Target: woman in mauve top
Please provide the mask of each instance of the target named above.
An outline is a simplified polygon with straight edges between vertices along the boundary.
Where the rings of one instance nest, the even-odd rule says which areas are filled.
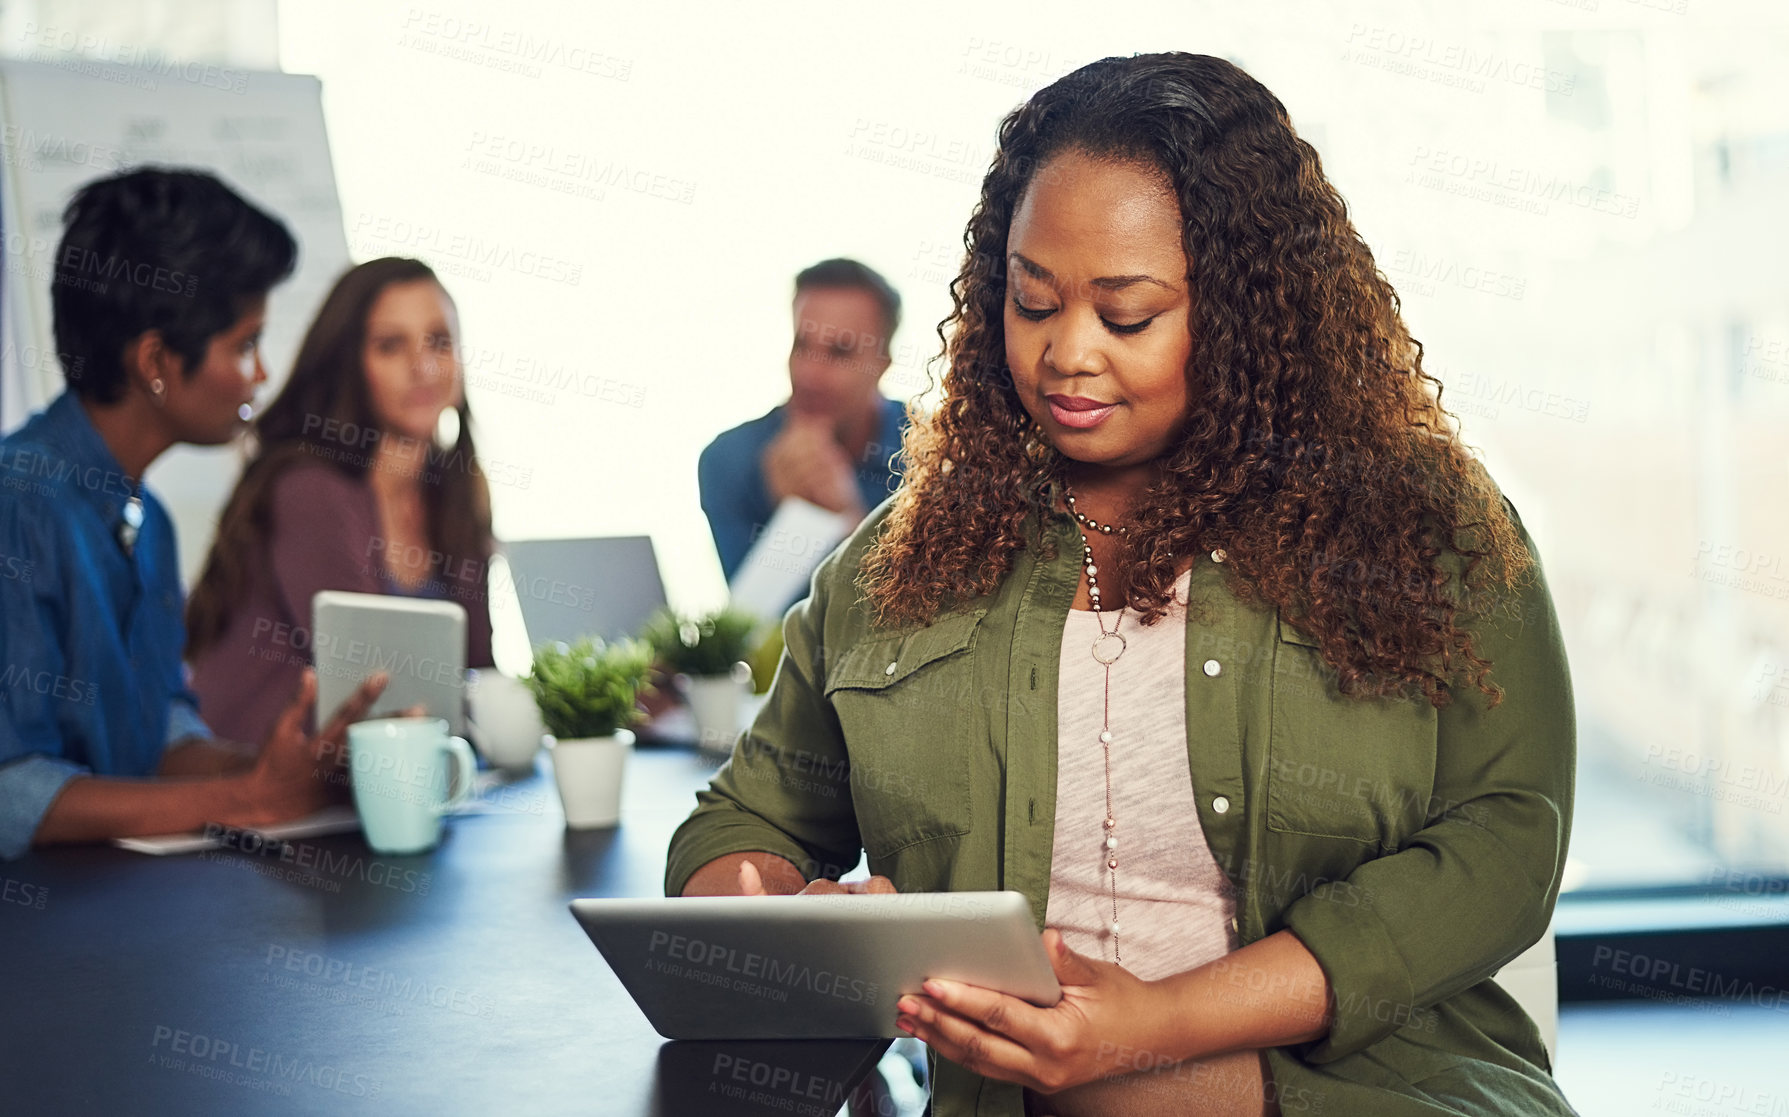
[[[468,666],[492,663],[485,569],[493,548],[488,484],[478,464],[458,358],[458,323],[454,304],[431,270],[418,260],[384,257],[356,266],[338,279],[306,335],[289,381],[254,425],[254,450],[220,520],[213,547],[187,605],[187,656],[200,709],[217,732],[237,740],[260,740],[311,659],[311,597],[322,589],[454,600],[468,611]]]
[[[1518,514],[1459,441],[1387,281],[1279,100],[1226,60],[1179,53],[1103,59],[1057,80],[1007,116],[968,227],[937,410],[909,427],[902,488],[824,561],[784,623],[785,652],[762,710],[669,844],[665,884],[669,895],[1016,890],[1028,899],[1064,996],[1049,1008],[948,979],[880,1001],[894,1025],[927,1044],[936,1117],[1330,1116],[1335,1117],[1567,1117],[1537,1026],[1493,976],[1544,934],[1557,896],[1571,821],[1574,739],[1569,674],[1541,568]],[[872,878],[839,884],[863,852]]]

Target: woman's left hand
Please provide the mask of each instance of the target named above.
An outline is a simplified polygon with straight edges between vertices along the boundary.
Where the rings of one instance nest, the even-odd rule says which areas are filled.
[[[899,998],[897,1023],[947,1059],[983,1076],[1016,1083],[1037,1092],[1054,1093],[1095,1079],[1138,1071],[1137,1054],[1149,1051],[1169,1008],[1162,987],[1138,978],[1117,965],[1075,954],[1053,927],[1042,935],[1063,995],[1056,1005],[1043,1009],[1021,999],[957,981],[929,980],[923,984],[927,995],[909,994]]]

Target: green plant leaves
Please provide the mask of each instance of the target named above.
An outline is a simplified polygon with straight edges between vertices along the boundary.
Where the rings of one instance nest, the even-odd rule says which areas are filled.
[[[672,670],[694,676],[727,675],[735,663],[746,659],[751,649],[750,639],[759,623],[751,613],[728,609],[693,617],[681,616],[667,608],[654,614],[642,629],[641,636]]]
[[[570,646],[562,643],[537,647],[529,674],[523,680],[534,697],[548,732],[561,739],[575,739],[607,736],[638,721],[637,696],[645,683],[653,655],[651,646],[636,640],[623,640],[608,644],[596,637],[587,637]]]

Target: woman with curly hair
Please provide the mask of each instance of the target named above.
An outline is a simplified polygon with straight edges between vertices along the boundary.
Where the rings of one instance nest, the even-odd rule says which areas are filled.
[[[898,1026],[930,1045],[936,1114],[1568,1114],[1536,1025],[1490,977],[1544,934],[1558,893],[1571,814],[1575,735],[1567,664],[1543,575],[1517,514],[1458,440],[1391,288],[1278,99],[1231,63],[1202,55],[1164,54],[1095,62],[1055,82],[1007,117],[965,239],[939,410],[910,428],[904,484],[815,574],[811,595],[785,618],[786,654],[763,711],[671,842],[667,894],[1017,890],[1028,896],[1065,995],[1048,1009],[962,983],[934,981],[897,1001]],[[838,885],[862,848],[871,881]]]

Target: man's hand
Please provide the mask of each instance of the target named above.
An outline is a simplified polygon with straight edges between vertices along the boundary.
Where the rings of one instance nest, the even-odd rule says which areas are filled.
[[[799,497],[833,512],[842,514],[861,513],[861,500],[852,463],[839,445],[828,419],[789,411],[782,428],[763,453],[762,464],[766,486],[774,505],[791,496]]]
[[[346,785],[342,776],[347,762],[346,731],[351,724],[364,718],[390,680],[384,671],[368,677],[314,737],[307,737],[302,730],[315,700],[317,686],[314,669],[305,669],[297,696],[276,722],[253,769],[248,774],[246,811],[255,824],[269,824],[301,817],[321,809],[337,797],[331,790]]]

